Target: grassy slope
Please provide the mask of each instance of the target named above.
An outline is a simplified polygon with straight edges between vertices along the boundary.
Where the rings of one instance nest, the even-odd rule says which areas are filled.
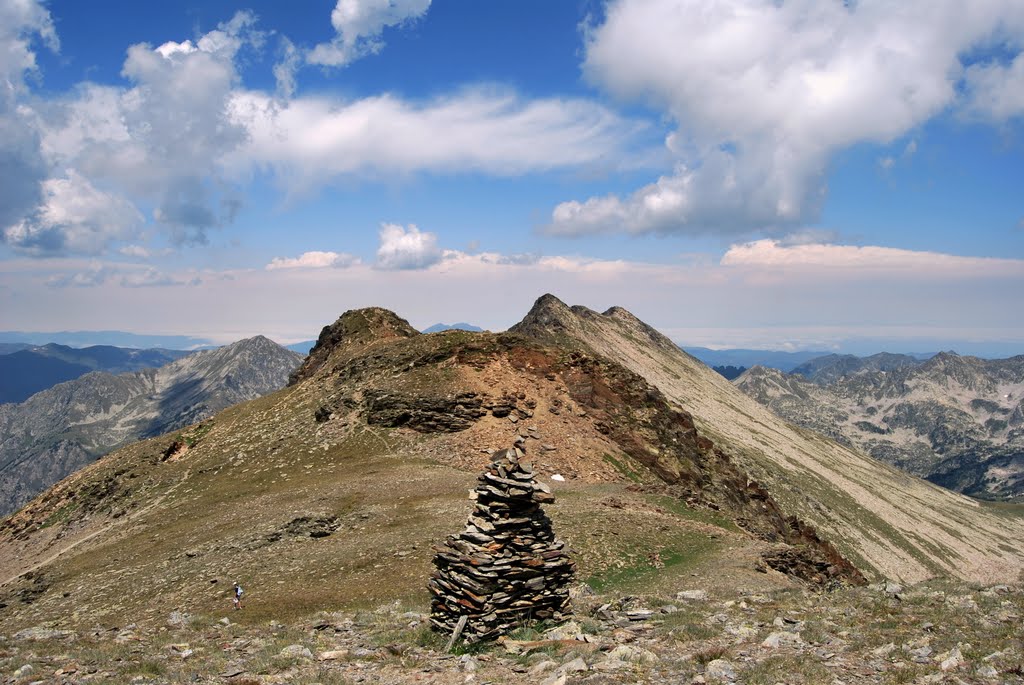
[[[466,496],[487,456],[472,445],[505,446],[512,438],[513,423],[489,416],[461,434],[425,436],[408,430],[371,427],[352,414],[316,424],[313,413],[359,386],[441,394],[457,388],[487,389],[492,395],[527,390],[540,401],[535,422],[559,450],[541,455],[535,440],[530,443],[545,473],[561,471],[578,477],[554,486],[560,502],[548,509],[557,531],[575,550],[580,578],[600,587],[685,587],[697,573],[706,586],[740,583],[750,587],[790,586],[790,579],[753,570],[764,546],[713,514],[667,505],[665,498],[626,489],[644,468],[606,442],[584,416],[544,412],[555,385],[545,379],[516,373],[503,361],[474,366],[433,363],[408,369],[406,359],[466,341],[460,332],[445,340],[401,341],[351,353],[361,376],[341,380],[328,370],[294,387],[224,411],[202,425],[126,447],[67,479],[11,519],[0,533],[0,603],[0,624],[14,629],[47,620],[76,625],[161,621],[172,609],[211,615],[228,608],[230,584],[237,579],[250,591],[244,621],[287,620],[329,608],[371,606],[398,598],[425,608],[433,545],[461,528],[471,508]],[[292,536],[282,531],[299,517],[337,517],[339,528],[329,537]],[[165,460],[166,450],[176,438],[192,447]],[[29,605],[20,600],[18,592],[45,589]],[[49,559],[36,573],[4,582]],[[382,364],[381,350],[391,356]]]

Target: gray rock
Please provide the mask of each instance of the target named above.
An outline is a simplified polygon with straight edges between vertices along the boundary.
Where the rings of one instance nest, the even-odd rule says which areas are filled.
[[[657,655],[650,651],[639,647],[635,647],[627,645],[620,645],[608,652],[608,658],[618,660],[623,662],[642,663],[655,663],[658,659]]]
[[[167,625],[174,627],[180,627],[185,625],[190,618],[190,615],[186,613],[178,611],[172,611],[167,620]]]
[[[39,626],[24,629],[15,633],[13,637],[17,640],[36,641],[59,639],[64,639],[74,635],[71,631],[47,628]]]
[[[582,638],[582,628],[574,621],[569,621],[544,632],[544,638],[550,640],[575,640]]]
[[[911,659],[917,663],[927,663],[933,651],[931,647],[927,645],[921,646],[907,650]]]
[[[995,668],[988,664],[983,664],[976,669],[976,674],[980,677],[988,679],[993,679],[999,676],[999,672]]]
[[[609,656],[593,665],[593,669],[597,671],[607,672],[619,670],[629,667],[627,663],[621,660]]]
[[[940,665],[940,669],[945,672],[957,669],[966,662],[959,645],[945,655],[941,660]]]
[[[589,668],[582,657],[578,657],[564,664],[558,668],[558,672],[563,674],[578,673],[589,671]]]
[[[761,643],[763,647],[775,649],[785,646],[798,646],[804,644],[800,634],[787,631],[779,631],[772,633]]]
[[[707,592],[704,590],[687,590],[676,593],[676,599],[680,600],[695,601],[707,601],[709,597]]]
[[[12,673],[14,679],[20,679],[25,677],[34,673],[35,671],[34,667],[30,664],[26,664],[15,670],[13,674]]]
[[[542,680],[541,685],[566,685],[568,679],[566,673],[555,673],[543,681]]]
[[[288,658],[293,658],[312,659],[314,654],[305,646],[297,644],[293,644],[281,649],[280,656]]]
[[[705,676],[707,678],[719,681],[731,682],[736,679],[736,672],[734,666],[730,661],[723,659],[715,659],[707,664],[705,670]]]
[[[543,659],[535,664],[528,670],[528,674],[532,676],[538,676],[554,669],[557,667],[557,663],[545,657]]]

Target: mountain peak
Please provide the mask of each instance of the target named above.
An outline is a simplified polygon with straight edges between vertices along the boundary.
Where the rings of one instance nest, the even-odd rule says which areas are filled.
[[[273,347],[279,347],[277,343],[262,335],[258,335],[239,340],[224,346],[224,348],[243,349],[249,349],[247,348],[257,349]]]
[[[551,293],[545,293],[537,299],[524,319],[532,317],[557,317],[570,315],[571,309],[567,304]]]
[[[602,314],[581,305],[568,306],[552,294],[545,294],[538,299],[523,320],[509,329],[509,331],[544,340],[566,336],[577,343],[593,346],[595,336],[607,335],[606,326],[610,325],[617,329],[629,331],[635,341],[644,340],[663,349],[675,351],[679,348],[668,338],[621,306],[612,306]]]
[[[400,338],[408,338],[420,335],[406,320],[389,310],[377,307],[370,307],[361,309],[349,310],[344,313],[332,324],[323,328],[316,343],[310,351],[306,360],[291,378],[291,384],[312,376],[337,350],[361,348],[382,341]]]
[[[538,298],[530,310],[520,322],[511,327],[509,331],[537,338],[546,338],[551,336],[566,335],[577,338],[573,333],[580,330],[580,315],[590,311],[583,307],[570,307],[553,294],[547,293]]]

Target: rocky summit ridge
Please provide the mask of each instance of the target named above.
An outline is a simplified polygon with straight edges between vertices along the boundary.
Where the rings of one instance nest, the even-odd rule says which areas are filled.
[[[1002,512],[906,475],[857,451],[779,420],[771,411],[735,388],[731,383],[674,345],[668,338],[621,308],[612,308],[601,314],[581,306],[570,307],[548,294],[538,300],[529,314],[510,330],[541,339],[568,339],[568,343],[621,363],[659,389],[666,397],[691,413],[696,427],[770,492],[786,512],[810,524],[859,568],[910,581],[947,574],[968,578],[996,580],[1017,576],[1021,567],[1022,553],[1009,551],[1024,535],[1020,519],[1007,519]],[[941,354],[929,361],[932,366],[951,362],[950,356]]]
[[[175,611],[214,616],[228,606],[230,582],[240,579],[253,596],[238,621],[292,621],[329,608],[352,609],[399,601],[426,608],[436,545],[466,523],[467,495],[499,450],[516,443],[533,465],[533,478],[559,498],[547,513],[572,556],[579,582],[594,591],[673,592],[696,582],[711,593],[858,586],[884,579],[914,582],[938,575],[981,582],[1015,579],[1022,566],[1020,515],[954,495],[779,419],[625,310],[613,307],[602,314],[545,295],[519,324],[505,333],[446,332],[419,335],[400,317],[383,309],[351,310],[322,332],[317,347],[286,389],[227,409],[197,424],[126,446],[69,476],[0,524],[0,630],[20,630],[45,621],[68,628],[124,622],[152,625]]]

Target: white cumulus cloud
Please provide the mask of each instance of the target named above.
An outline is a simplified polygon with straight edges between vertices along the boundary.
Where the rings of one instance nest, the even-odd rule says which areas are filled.
[[[825,191],[824,175],[831,156],[848,146],[863,142],[888,143],[957,103],[1003,118],[1020,111],[1017,57],[1012,66],[985,66],[966,73],[974,95],[969,103],[956,100],[968,52],[995,43],[1019,53],[1024,25],[1024,5],[1017,0],[927,0],[842,2],[838,0],[617,0],[609,4],[604,22],[587,30],[584,72],[589,80],[622,100],[647,102],[669,114],[678,127],[666,144],[677,160],[671,173],[625,197],[613,195],[563,203],[554,210],[549,230],[556,233],[577,234],[603,231],[700,233],[713,231],[738,233],[768,226],[795,225],[816,214]]]
[[[397,224],[383,223],[379,233],[380,243],[377,253],[377,267],[386,270],[409,270],[424,269],[439,263],[445,255],[437,245],[437,236],[429,232],[421,232],[416,225],[410,224],[407,228]]]
[[[153,218],[164,227],[175,243],[205,243],[207,230],[231,221],[239,207],[239,190],[225,175],[220,160],[247,140],[247,129],[229,118],[228,104],[239,79],[235,64],[236,55],[245,44],[260,44],[263,36],[254,29],[255,17],[242,11],[232,19],[193,41],[167,42],[154,49],[145,43],[129,46],[121,74],[134,84],[127,89],[91,84],[82,85],[70,98],[44,106],[40,112],[43,123],[43,148],[52,164],[74,169],[95,182],[118,189],[122,195],[153,205]]]
[[[381,35],[385,27],[397,26],[420,17],[425,14],[432,0],[338,0],[331,14],[331,23],[337,35],[332,41],[316,45],[307,56],[308,63],[332,67],[345,65],[362,56],[378,52],[383,46]]]
[[[33,0],[21,0],[16,2],[0,2],[0,236],[6,235],[6,229],[22,221],[41,202],[41,182],[47,177],[48,168],[40,149],[40,137],[31,113],[24,104],[27,88],[24,78],[37,70],[36,54],[31,43],[38,37],[51,51],[59,50],[59,44],[49,13],[42,4]]]
[[[343,268],[359,263],[357,258],[349,254],[330,251],[308,251],[295,258],[276,257],[264,268],[267,270],[292,269]]]
[[[73,170],[68,170],[66,177],[48,179],[42,183],[42,204],[31,216],[2,230],[3,240],[17,251],[32,255],[67,254],[98,254],[104,251],[111,242],[134,238],[144,220],[142,214],[129,202],[117,195],[97,189],[85,178]]]

